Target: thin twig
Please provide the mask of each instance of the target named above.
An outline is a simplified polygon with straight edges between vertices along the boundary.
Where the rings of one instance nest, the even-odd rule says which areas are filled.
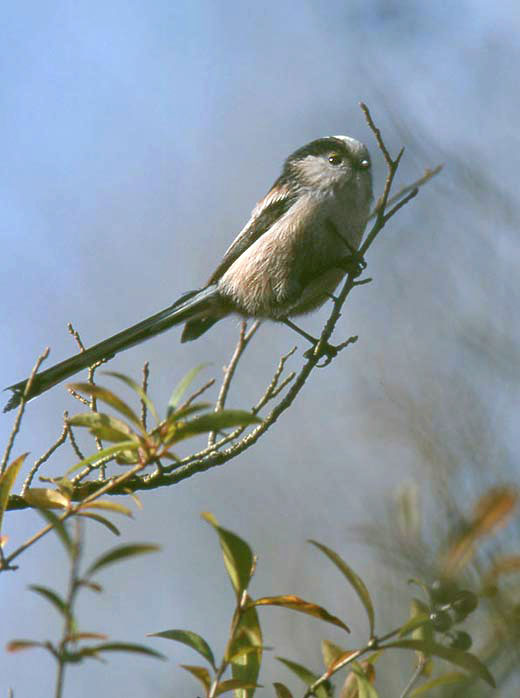
[[[247,322],[243,319],[240,329],[239,337],[229,364],[224,369],[224,376],[215,406],[215,412],[219,412],[223,410],[232,380],[234,376],[238,363],[249,342],[254,335],[260,325],[260,321],[255,321],[247,333]],[[208,434],[208,447],[212,447],[216,439],[216,432],[213,431]]]
[[[423,176],[410,184],[402,188],[399,192],[388,199],[387,206],[392,205],[410,192],[421,187],[431,179],[442,171],[444,165],[440,164],[432,169],[427,168]],[[367,219],[370,220],[377,215],[377,208],[374,208]]]
[[[25,386],[25,388],[21,397],[19,407],[16,416],[8,441],[0,466],[0,475],[4,472],[7,466],[14,443],[20,427],[27,400],[32,384],[41,364],[48,357],[50,350],[48,346],[37,359]]]
[[[64,425],[61,434],[51,447],[41,456],[35,461],[24,482],[21,489],[21,496],[24,496],[25,492],[29,488],[36,473],[43,463],[45,463],[54,452],[67,440],[68,430],[66,423]]]
[[[121,475],[108,481],[104,486],[99,487],[99,483],[91,482],[87,484],[92,485],[97,485],[97,489],[81,500],[75,505],[66,511],[59,517],[59,521],[63,522],[72,516],[78,513],[79,510],[104,495],[115,489],[124,488],[124,484],[149,464],[145,461],[135,466]],[[8,568],[13,560],[38,540],[54,529],[54,524],[48,524],[22,544],[13,552],[2,560],[2,568]]]
[[[149,369],[149,363],[150,362],[146,361],[143,366],[142,375],[142,382],[141,387],[145,395],[148,393],[148,387],[150,370]],[[141,399],[141,420],[145,431],[147,427],[147,406],[145,401]]]
[[[195,399],[199,397],[211,387],[215,384],[216,380],[217,379],[213,378],[208,380],[205,384],[195,391],[181,404],[177,407],[177,411],[181,411],[185,409],[191,405]]]
[[[421,676],[425,667],[427,663],[427,660],[424,654],[421,653],[418,661],[417,666],[408,683],[402,693],[400,698],[407,698],[410,694],[412,690]]]

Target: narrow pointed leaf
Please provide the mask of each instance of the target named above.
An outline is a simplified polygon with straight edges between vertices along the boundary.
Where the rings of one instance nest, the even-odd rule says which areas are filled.
[[[71,388],[77,392],[85,393],[109,405],[118,412],[126,417],[131,422],[142,431],[142,426],[141,422],[133,409],[111,391],[100,386],[83,382],[69,384],[67,387]]]
[[[201,370],[208,366],[206,362],[191,369],[181,380],[175,388],[169,400],[167,410],[167,417],[175,410],[187,389]]]
[[[289,690],[283,683],[279,682],[275,682],[273,685],[275,689],[276,693],[276,698],[293,698],[292,694]]]
[[[417,613],[410,618],[401,628],[399,632],[399,637],[403,637],[415,630],[422,627],[429,623],[430,619],[430,615],[427,613]]]
[[[47,488],[29,488],[24,493],[23,498],[30,506],[35,507],[41,510],[50,508],[57,509],[65,509],[69,506],[70,501],[65,495],[58,491]]]
[[[152,415],[156,422],[159,422],[159,418],[157,412],[153,403],[140,385],[131,378],[118,372],[106,371],[105,374],[113,377],[121,381],[136,392],[141,400],[146,406]]]
[[[52,526],[54,531],[62,543],[65,549],[69,556],[73,548],[73,544],[65,524],[58,516],[48,509],[39,509],[38,511],[45,520]]]
[[[207,693],[211,685],[211,678],[208,669],[205,667],[193,665],[185,665],[181,665],[181,667],[190,673],[198,679],[203,685]]]
[[[326,640],[322,640],[321,645],[321,649],[323,662],[326,669],[339,657],[345,654],[346,650],[333,643]]]
[[[358,664],[353,666],[353,671],[356,678],[358,690],[358,698],[378,698],[378,694],[371,682],[372,682],[375,676],[374,668],[370,665],[366,666],[366,671]]]
[[[263,651],[262,646],[262,634],[258,614],[254,607],[249,607],[242,615],[229,650],[232,673],[233,678],[247,683],[250,687],[242,687],[236,691],[235,698],[253,698],[261,664]]]
[[[434,679],[425,682],[410,694],[410,698],[417,698],[426,694],[428,696],[431,690],[440,686],[453,685],[467,680],[467,674],[460,672],[449,672],[451,673],[446,673]]]
[[[103,525],[115,535],[120,536],[120,532],[118,528],[108,519],[97,514],[87,512],[83,511],[79,511],[78,515],[95,521]]]
[[[13,487],[20,470],[28,454],[29,453],[23,453],[13,461],[9,465],[6,469],[0,476],[0,531],[2,524],[3,516],[7,506],[10,493]]]
[[[369,623],[370,637],[374,636],[375,617],[373,604],[370,595],[366,586],[362,579],[336,552],[324,545],[314,540],[308,541],[323,552],[336,566],[343,574],[349,582],[358,596],[366,611]]]
[[[69,635],[65,638],[67,642],[78,642],[82,640],[107,640],[108,636],[102,633],[86,632],[79,632],[77,633],[73,633]]]
[[[357,655],[358,649],[348,650],[339,655],[327,668],[326,672],[328,676],[332,676],[338,669],[348,664],[350,659],[355,655]]]
[[[241,410],[224,410],[224,411],[205,414],[188,421],[178,424],[174,424],[174,428],[169,439],[165,439],[167,444],[172,444],[199,434],[203,434],[213,431],[219,432],[226,428],[241,426],[245,426],[262,422],[259,418],[249,412]],[[176,415],[172,415],[171,420]]]
[[[215,518],[210,514],[206,513],[202,515],[205,520],[210,523],[218,534],[225,565],[229,575],[232,584],[238,597],[240,597],[242,593],[248,586],[254,570],[254,557],[251,549],[247,543],[234,533],[219,526]]]
[[[325,621],[343,629],[347,632],[350,632],[349,627],[340,619],[334,616],[321,606],[304,600],[294,595],[281,595],[283,596],[265,597],[251,601],[251,604],[255,606],[279,606],[291,610],[297,611]]]
[[[219,683],[218,687],[215,692],[215,696],[221,695],[225,693],[233,690],[237,692],[240,691],[244,691],[253,690],[260,685],[237,679],[230,679]]]
[[[384,649],[388,648],[407,649],[421,652],[428,656],[433,655],[441,658],[464,669],[473,675],[478,676],[493,687],[496,687],[494,678],[482,662],[474,655],[468,652],[446,647],[445,646],[434,642],[430,643],[419,640],[411,639],[406,639],[393,642],[386,643],[381,647]]]
[[[89,502],[81,506],[80,510],[83,514],[87,510],[93,509],[97,509],[106,511],[110,511],[124,515],[132,518],[133,515],[131,509],[119,503],[113,501],[101,500]]]
[[[319,677],[319,675],[313,672],[303,665],[288,659],[280,657],[275,658],[282,663],[288,668],[300,679],[307,685],[310,686],[316,682]]]
[[[139,446],[138,442],[134,440],[127,440],[129,441],[124,441],[97,451],[90,456],[84,459],[68,469],[65,474],[69,475],[87,466],[114,456],[126,450],[137,450]]]
[[[12,653],[27,649],[39,647],[46,648],[45,644],[40,642],[29,640],[22,639],[18,640],[14,640],[8,643],[6,647],[7,651]]]
[[[203,637],[192,631],[179,629],[172,629],[156,633],[150,634],[149,637],[158,637],[173,640],[184,644],[192,648],[205,658],[216,671],[214,656],[212,651],[209,645]]]
[[[30,585],[29,589],[40,595],[50,602],[63,616],[68,617],[69,615],[69,609],[66,602],[55,592],[50,588],[38,585]]]
[[[105,652],[117,651],[140,654],[156,658],[165,660],[166,658],[163,654],[143,645],[131,643],[115,642],[110,642],[108,643],[102,643],[98,645],[85,648],[82,648],[81,653],[85,655],[90,654],[97,654]]]
[[[291,660],[280,657],[275,657],[288,668],[308,686],[311,686],[318,680],[319,676],[304,666]],[[319,698],[329,698],[330,693],[325,684],[321,684],[314,689],[313,695]]]
[[[81,413],[69,418],[68,422],[72,426],[79,426],[88,428],[93,435],[105,440],[118,443],[131,440],[139,444],[139,438],[131,428],[126,423],[119,419],[104,413],[92,413]]]
[[[159,551],[159,546],[150,544],[129,544],[127,545],[123,545],[108,551],[95,560],[86,572],[86,576],[90,576],[107,566],[125,559],[147,553]]]

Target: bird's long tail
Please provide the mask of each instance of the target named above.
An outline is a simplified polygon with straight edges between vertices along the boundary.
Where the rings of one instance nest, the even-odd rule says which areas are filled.
[[[185,294],[172,305],[158,313],[119,333],[35,375],[29,392],[26,398],[31,399],[37,396],[83,369],[88,367],[103,359],[108,359],[120,352],[187,320],[203,316],[207,312],[213,310],[213,314],[218,320],[218,304],[219,296],[215,286],[211,286],[199,291],[195,291]],[[4,409],[5,413],[18,406],[24,393],[28,379],[5,388],[13,393]]]

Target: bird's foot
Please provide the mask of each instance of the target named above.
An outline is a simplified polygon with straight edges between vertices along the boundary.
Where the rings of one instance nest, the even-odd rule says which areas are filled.
[[[356,278],[361,275],[366,268],[367,264],[363,256],[359,252],[355,251],[349,255],[341,259],[340,266],[349,274]]]
[[[327,342],[324,342],[320,340],[316,340],[312,347],[304,353],[304,357],[308,359],[313,358],[319,360],[324,357],[325,359],[323,363],[317,363],[316,365],[321,368],[327,366],[338,354],[341,351],[349,345],[355,343],[359,337],[353,336],[338,345],[333,345]]]

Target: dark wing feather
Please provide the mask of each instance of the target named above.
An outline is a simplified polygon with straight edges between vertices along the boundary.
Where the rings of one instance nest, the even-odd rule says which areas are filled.
[[[296,195],[291,192],[283,175],[274,184],[270,191],[256,206],[253,210],[250,219],[225,253],[222,260],[210,278],[208,284],[215,284],[229,268],[241,255],[247,249],[262,235],[283,215],[288,211],[296,199]]]

